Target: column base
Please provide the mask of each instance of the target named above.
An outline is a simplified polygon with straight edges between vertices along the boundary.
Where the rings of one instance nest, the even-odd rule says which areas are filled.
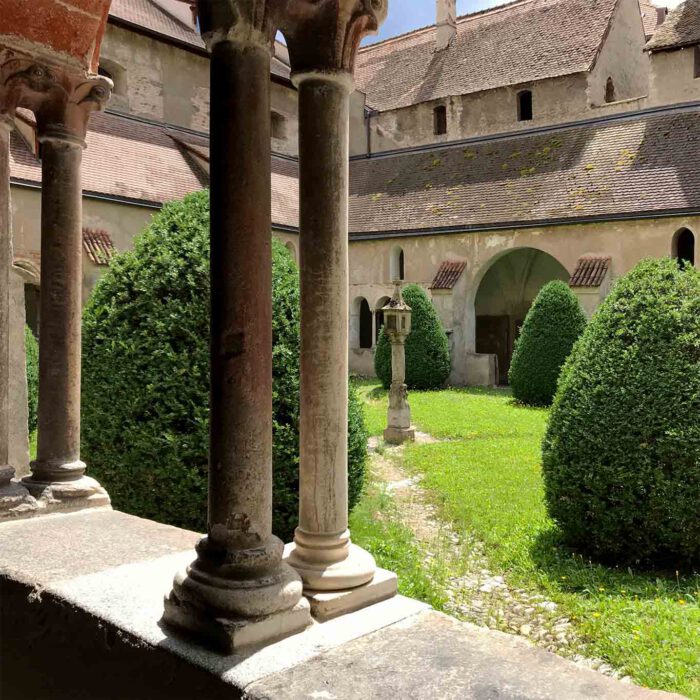
[[[315,552],[293,542],[285,546],[284,557],[285,561],[297,571],[304,584],[304,593],[308,590],[319,591],[342,591],[362,586],[372,581],[376,570],[376,564],[371,554],[354,544],[349,544],[346,557],[339,562],[328,562],[322,561],[322,551],[315,557]],[[319,560],[310,561],[311,556]]]
[[[106,491],[95,479],[85,476],[70,481],[45,481],[37,479],[32,475],[22,479],[22,484],[37,501],[41,507],[50,506],[52,512],[73,511],[87,508],[111,506],[110,498]]]
[[[12,479],[15,473],[14,467],[9,466],[0,467],[0,520],[13,518],[26,517],[34,514],[38,509],[38,505],[36,501],[22,484]]]
[[[198,570],[196,561],[185,570],[176,575],[171,593],[165,598],[163,623],[193,635],[211,647],[225,654],[237,653],[244,648],[270,642],[300,631],[310,624],[310,605],[301,597],[302,585],[297,573],[283,562],[271,573],[252,578],[236,579],[224,578]]]
[[[397,594],[397,577],[395,573],[382,569],[377,569],[372,580],[365,584],[355,588],[338,591],[317,591],[309,589],[304,589],[304,595],[309,601],[311,608],[311,615],[320,622],[353,612],[393,597]]]
[[[411,427],[407,428],[387,427],[384,432],[384,439],[386,443],[397,445],[403,444],[404,442],[411,441],[415,441],[415,429]]]

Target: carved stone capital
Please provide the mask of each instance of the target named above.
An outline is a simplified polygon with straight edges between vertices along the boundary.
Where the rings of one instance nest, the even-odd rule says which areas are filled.
[[[217,42],[230,41],[250,45],[266,47],[271,51],[278,26],[278,22],[284,0],[198,0],[198,14],[202,37],[210,51]]]
[[[83,144],[89,116],[94,111],[103,109],[111,94],[113,84],[108,78],[88,73],[70,73],[64,69],[44,64],[28,58],[13,58],[0,65],[0,113],[13,116],[17,108],[25,108],[34,112],[37,122],[39,139],[55,139]]]
[[[388,0],[288,0],[286,11],[279,26],[286,37],[293,74],[305,74],[313,72],[328,73],[346,72],[350,74],[354,72],[355,58],[361,41],[366,35],[375,34],[386,17],[388,9]]]

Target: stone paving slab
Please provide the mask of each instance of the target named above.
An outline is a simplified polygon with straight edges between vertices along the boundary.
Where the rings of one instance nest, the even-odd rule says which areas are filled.
[[[302,700],[307,698],[330,700],[352,698],[372,699],[431,700],[668,700],[681,697],[623,683],[578,666],[562,658],[533,646],[521,638],[463,623],[436,611],[428,610],[353,641],[284,672],[268,677],[248,687],[245,697],[249,700]]]

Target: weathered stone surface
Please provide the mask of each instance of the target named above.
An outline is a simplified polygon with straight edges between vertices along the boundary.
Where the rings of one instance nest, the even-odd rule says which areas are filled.
[[[578,667],[566,660],[533,647],[520,638],[462,623],[434,611],[427,611],[357,640],[282,673],[264,679],[248,688],[246,697],[252,700],[322,698],[399,698],[403,700],[433,698],[463,700],[634,700],[680,697],[627,685]]]

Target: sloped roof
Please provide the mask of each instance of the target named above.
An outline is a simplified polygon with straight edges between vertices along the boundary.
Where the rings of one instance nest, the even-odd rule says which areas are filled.
[[[667,13],[667,8],[655,6],[650,0],[640,0],[640,9],[646,38],[649,39],[664,20]]]
[[[208,178],[208,139],[170,126],[166,127],[111,113],[96,113],[91,117],[87,140],[87,147],[83,154],[82,183],[85,192],[157,204],[183,197],[206,186]],[[273,223],[282,226],[296,227],[298,223],[298,163],[276,157],[272,157]],[[10,168],[13,179],[37,184],[41,182],[41,165],[17,133],[13,132],[11,141]],[[187,152],[200,155],[198,164],[187,156]]]
[[[609,269],[611,261],[611,257],[584,256],[578,260],[576,267],[569,281],[569,287],[598,287],[602,284]]]
[[[466,262],[456,261],[443,261],[440,266],[430,286],[430,289],[437,290],[443,289],[446,290],[453,289],[466,266]]]
[[[107,231],[100,229],[92,229],[84,227],[82,233],[83,247],[90,261],[95,264],[101,266],[105,266],[109,264],[115,252],[115,248],[111,239]]]
[[[447,49],[435,52],[435,28],[431,26],[362,49],[358,55],[356,73],[357,88],[366,93],[368,105],[381,111],[407,106],[431,100],[581,72],[590,70],[596,59],[618,0],[518,0],[509,4],[458,18],[457,34]]]
[[[178,0],[112,0],[110,11],[110,18],[148,31],[185,44],[202,51],[206,51],[204,42],[196,30],[194,25],[184,21],[190,13],[189,7]],[[284,47],[275,42],[277,54],[271,61],[271,74],[286,79],[290,78],[290,68],[286,59]]]
[[[423,229],[483,227],[612,216],[636,213],[700,208],[700,106],[682,110],[670,109],[662,113],[645,113],[614,120],[602,120],[550,130],[541,130],[499,138],[477,140],[461,145],[354,160],[351,164],[350,229],[356,235],[384,232],[411,232]]]
[[[686,0],[668,13],[664,23],[660,26],[646,46],[646,50],[657,51],[675,49],[690,45],[700,44],[700,0]]]

